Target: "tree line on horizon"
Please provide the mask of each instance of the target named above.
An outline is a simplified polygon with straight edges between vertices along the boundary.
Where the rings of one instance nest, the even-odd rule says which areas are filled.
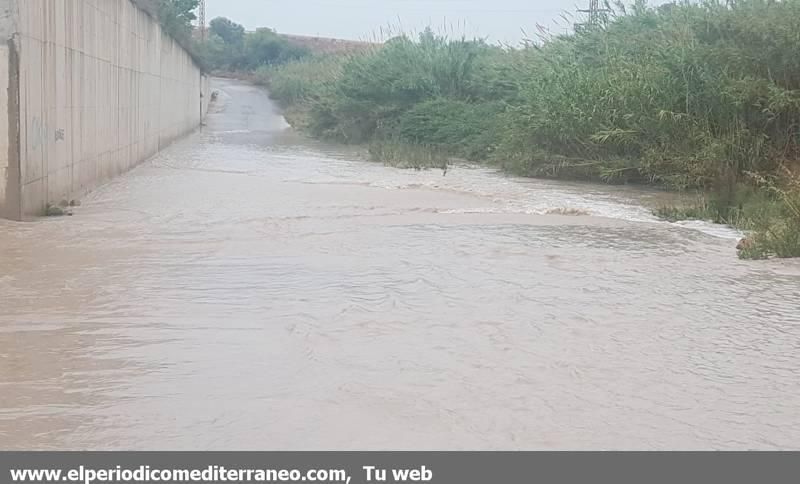
[[[185,47],[206,70],[237,71],[252,71],[262,66],[284,63],[309,55],[307,49],[292,44],[269,28],[261,28],[253,32],[246,32],[243,26],[223,17],[214,18],[209,24],[207,40],[202,42],[198,40],[193,24],[197,19],[196,12],[199,6],[199,0],[146,0],[151,6],[148,10],[156,13],[165,31]]]

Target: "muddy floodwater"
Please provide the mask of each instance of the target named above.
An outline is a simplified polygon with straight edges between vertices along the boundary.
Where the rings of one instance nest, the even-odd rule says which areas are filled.
[[[738,261],[735,231],[703,224],[674,225],[654,220],[649,211],[665,194],[648,190],[510,178],[480,167],[458,166],[448,172],[401,170],[365,161],[357,150],[312,142],[291,131],[263,91],[239,82],[216,80],[219,99],[202,130],[87,196],[73,216],[23,223],[0,221],[0,449],[312,450],[319,449],[800,449],[800,261]],[[552,209],[584,209],[586,216],[546,215]]]

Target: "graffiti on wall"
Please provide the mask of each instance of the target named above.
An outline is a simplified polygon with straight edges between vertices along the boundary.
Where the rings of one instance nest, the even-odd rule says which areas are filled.
[[[37,150],[44,145],[48,143],[51,139],[55,142],[64,141],[65,137],[65,128],[52,128],[44,121],[38,117],[33,117],[30,128],[28,133],[28,137],[30,145],[33,150]]]

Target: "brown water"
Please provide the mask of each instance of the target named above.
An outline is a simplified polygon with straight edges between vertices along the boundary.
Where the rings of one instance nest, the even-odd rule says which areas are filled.
[[[73,217],[26,223],[0,222],[0,449],[743,449],[800,448],[800,263],[793,261],[745,262],[736,259],[734,232],[706,225],[678,226],[654,221],[647,208],[663,196],[657,192],[508,178],[480,168],[458,167],[448,173],[404,171],[362,161],[356,152],[311,142],[292,133],[262,91],[231,81],[217,81],[222,94],[206,128],[87,197]],[[551,208],[579,208],[593,215],[577,217],[541,215]]]

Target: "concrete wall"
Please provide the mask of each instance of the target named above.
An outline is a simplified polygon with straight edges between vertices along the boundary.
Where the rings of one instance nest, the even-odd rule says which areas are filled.
[[[7,45],[0,45],[0,210],[2,209],[6,196],[7,186],[9,182],[9,121],[8,111],[9,109],[8,101],[9,61],[9,50]],[[0,211],[0,216],[2,215],[2,211]]]
[[[10,76],[9,68],[10,64],[10,54],[9,41],[15,28],[14,21],[14,14],[10,0],[0,0],[0,216],[2,216],[6,198],[10,175],[9,170],[9,127],[9,97],[8,93]]]
[[[153,155],[174,140],[199,126],[209,98],[208,82],[190,56],[170,37],[162,32],[158,22],[130,0],[0,0],[0,34],[9,39],[5,54],[0,47],[0,72],[0,91],[0,112],[10,128],[4,130],[0,118],[0,157],[3,152],[3,133],[11,133],[5,143],[8,148],[5,190],[0,193],[0,208],[6,217],[18,219],[41,214],[48,205],[75,198]],[[4,33],[2,16],[4,5],[11,14]],[[13,108],[15,95],[19,98],[18,109]]]

